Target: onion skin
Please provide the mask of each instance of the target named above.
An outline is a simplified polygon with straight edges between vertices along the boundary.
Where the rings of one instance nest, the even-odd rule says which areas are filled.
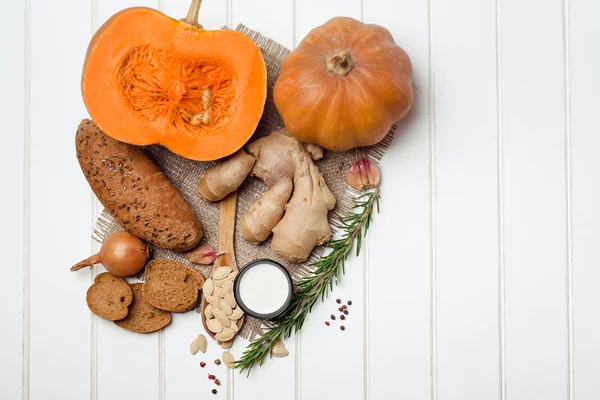
[[[95,264],[100,263],[105,267],[107,271],[116,276],[123,277],[132,276],[141,270],[145,265],[149,257],[149,249],[145,242],[133,235],[127,232],[117,232],[105,240],[98,253],[74,265],[70,270],[74,272],[86,267],[92,268]]]

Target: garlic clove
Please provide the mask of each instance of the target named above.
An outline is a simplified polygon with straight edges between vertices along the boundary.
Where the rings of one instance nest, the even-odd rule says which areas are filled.
[[[365,156],[361,156],[355,161],[348,173],[348,183],[353,188],[360,191],[377,187],[380,183],[381,179],[381,173],[377,164]]]
[[[203,265],[210,265],[215,261],[217,257],[225,253],[226,252],[217,252],[212,246],[208,245],[201,245],[191,251],[187,253],[187,257],[190,262]]]

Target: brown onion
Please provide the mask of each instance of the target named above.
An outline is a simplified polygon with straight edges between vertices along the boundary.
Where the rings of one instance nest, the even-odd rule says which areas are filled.
[[[98,253],[78,263],[71,268],[71,271],[77,271],[83,268],[88,267],[92,268],[95,264],[100,263],[111,273],[116,276],[124,277],[133,275],[140,271],[144,266],[149,257],[149,250],[147,245],[139,238],[127,232],[117,232],[106,239],[103,243]]]

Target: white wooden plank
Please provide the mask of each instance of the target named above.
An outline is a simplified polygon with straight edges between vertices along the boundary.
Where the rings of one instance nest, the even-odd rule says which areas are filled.
[[[433,0],[431,4],[431,46],[434,89],[435,202],[435,244],[437,304],[437,395],[440,399],[449,398],[473,399],[496,398],[499,390],[498,267],[497,105],[496,84],[496,17],[494,0],[463,0],[452,2]]]
[[[11,399],[21,398],[23,385],[22,378],[26,379],[26,375],[22,375],[23,369],[23,348],[28,344],[23,342],[23,315],[25,298],[23,292],[24,277],[27,260],[24,251],[24,236],[25,232],[24,219],[29,211],[26,207],[26,184],[26,154],[28,143],[25,119],[26,115],[25,108],[26,75],[29,71],[25,66],[26,49],[24,16],[26,12],[26,5],[22,2],[3,8],[6,21],[0,28],[0,54],[10,55],[10,62],[3,63],[0,85],[7,95],[0,98],[0,106],[5,124],[4,147],[10,151],[0,158],[0,169],[5,187],[9,188],[2,197],[0,205],[5,212],[2,230],[0,234],[6,268],[3,269],[4,281],[8,283],[0,293],[0,302],[5,305],[0,310],[0,320],[10,322],[3,324],[3,345],[3,361],[0,365],[0,374],[2,382],[0,386],[0,398]]]
[[[409,115],[400,123],[398,132],[392,145],[381,162],[382,180],[381,214],[375,216],[368,238],[368,306],[367,315],[368,323],[369,399],[429,399],[431,390],[430,365],[430,211],[429,146],[430,120],[428,111],[430,99],[429,69],[428,8],[425,2],[385,0],[368,0],[365,10],[365,22],[383,25],[391,31],[396,41],[410,56],[414,72],[414,105]],[[394,316],[390,318],[389,304],[393,304]]]
[[[69,267],[78,260],[90,256],[91,193],[75,157],[74,138],[78,123],[86,114],[80,93],[79,78],[85,52],[91,34],[91,15],[90,2],[54,2],[31,0],[31,248],[31,312],[30,335],[30,399],[66,398],[81,399],[90,397],[90,314],[85,302],[85,293],[91,282],[91,272],[85,271],[76,274],[69,272]]]
[[[274,358],[266,360],[261,367],[255,366],[248,378],[245,373],[240,375],[235,370],[232,374],[234,385],[234,399],[239,400],[251,400],[265,397],[282,400],[290,400],[297,399],[296,394],[297,383],[296,378],[298,370],[296,368],[297,362],[296,335],[286,341],[286,347],[290,354],[284,358]],[[290,48],[293,44],[293,5],[291,1],[285,2],[277,0],[262,0],[254,3],[243,0],[232,0],[230,14],[231,18],[230,25],[235,28],[239,23],[243,23],[250,28],[256,30]],[[240,357],[248,344],[246,340],[238,339],[233,347],[232,352],[236,358]]]
[[[363,399],[365,392],[365,373],[363,353],[364,345],[364,309],[365,305],[363,285],[364,267],[364,256],[357,258],[351,256],[346,265],[346,275],[341,278],[338,286],[324,303],[319,303],[306,321],[300,337],[301,368],[300,372],[301,398],[306,399],[333,397],[348,399]],[[357,0],[338,0],[330,1],[304,0],[297,3],[297,27],[296,37],[299,43],[309,31],[336,16],[349,16],[357,19],[361,19],[361,2]],[[337,297],[344,301],[353,300],[346,321],[340,321],[339,305],[334,302]],[[328,318],[332,313],[337,317],[334,322]],[[331,327],[324,324],[327,319],[331,322]],[[340,331],[340,325],[345,326],[346,330]]]
[[[565,139],[565,117],[562,0],[502,0],[501,5],[501,101],[503,136],[504,212],[506,328],[506,396],[512,400],[539,398],[550,400],[567,398],[568,372],[567,348],[567,289]]]
[[[600,293],[597,286],[600,277],[598,247],[598,228],[600,224],[600,182],[597,177],[600,166],[600,137],[597,135],[600,125],[596,117],[598,104],[600,104],[600,80],[597,73],[600,69],[600,48],[597,41],[600,36],[600,25],[596,22],[600,16],[600,3],[592,0],[575,0],[570,2],[570,106],[572,192],[573,289],[574,349],[573,355],[574,365],[574,395],[576,399],[591,399],[600,398],[600,382],[598,378],[598,361],[600,357],[600,315],[596,306],[600,303]]]
[[[225,365],[216,366],[213,362],[215,358],[220,358],[222,350],[209,338],[208,350],[206,354],[199,353],[195,356],[190,355],[189,346],[191,342],[198,334],[203,333],[208,337],[202,326],[200,314],[192,311],[183,314],[173,314],[172,324],[163,332],[164,338],[161,348],[164,373],[164,386],[161,390],[161,394],[166,399],[184,400],[188,399],[207,398],[212,395],[211,390],[215,387],[220,392],[218,398],[226,398],[227,388],[228,383]],[[207,29],[220,29],[226,22],[226,2],[220,1],[204,1],[200,11],[199,22]],[[190,2],[186,0],[164,0],[165,13],[174,18],[185,18]],[[221,387],[218,387],[206,377],[210,373],[215,374],[221,381]],[[206,363],[205,369],[199,366],[200,360]]]
[[[92,344],[96,343],[96,351],[92,361],[96,363],[93,369],[97,374],[92,376],[93,384],[97,389],[96,398],[102,400],[112,400],[138,398],[149,399],[159,399],[159,360],[158,341],[159,333],[155,333],[144,335],[123,330],[111,322],[99,318],[95,318]],[[98,28],[115,13],[125,8],[135,6],[143,6],[157,8],[158,0],[127,0],[103,0],[97,2],[97,7],[92,21],[94,30]],[[134,364],[136,368],[131,368],[128,373],[124,374],[122,369],[116,366]],[[106,270],[100,265],[96,270],[96,274]],[[96,202],[98,209],[97,216],[102,208],[100,203]]]

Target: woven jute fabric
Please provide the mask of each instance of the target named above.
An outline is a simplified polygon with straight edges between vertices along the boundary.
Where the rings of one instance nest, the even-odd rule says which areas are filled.
[[[218,248],[219,203],[207,202],[197,194],[197,185],[202,173],[219,162],[198,162],[183,158],[158,145],[145,147],[147,153],[182,194],[201,221],[204,231],[204,242]],[[240,24],[236,29],[249,36],[260,48],[267,67],[267,98],[262,118],[252,140],[263,137],[276,130],[283,128],[284,124],[274,105],[272,92],[284,58],[291,51],[278,43]],[[347,172],[356,157],[356,149],[345,153],[324,152],[324,158],[316,162],[327,184],[336,197],[336,207],[330,214],[330,222],[335,232],[335,222],[339,216],[347,213],[352,204],[353,194],[347,188]],[[242,267],[252,260],[263,258],[271,258],[284,265],[296,281],[310,273],[312,262],[323,254],[324,248],[320,246],[314,250],[309,260],[301,264],[291,263],[271,252],[270,239],[259,245],[253,245],[240,237],[239,231],[235,232],[235,254],[238,266]],[[239,189],[236,218],[236,223],[267,188],[259,179],[249,177]],[[94,233],[94,237],[101,242],[107,237],[123,228],[104,210],[98,219]],[[184,254],[152,247],[152,258],[162,258],[176,260],[200,271],[207,277],[212,266],[203,266],[189,263]],[[374,161],[379,161],[392,140],[393,132],[389,133],[379,144],[360,150]],[[247,316],[246,321],[239,335],[250,340],[261,333],[264,326],[261,321]]]

